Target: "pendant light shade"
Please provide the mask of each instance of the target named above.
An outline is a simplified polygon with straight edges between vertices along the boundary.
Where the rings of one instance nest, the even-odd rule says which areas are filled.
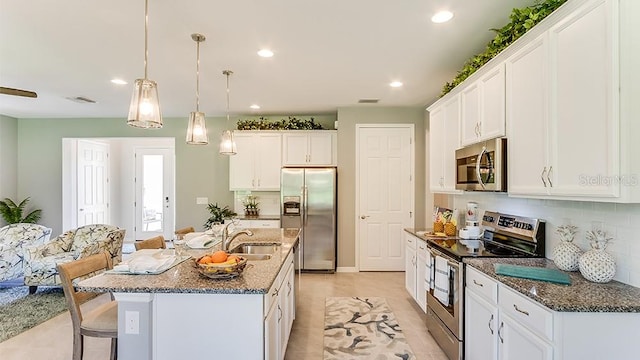
[[[143,128],[161,128],[163,124],[160,108],[156,81],[147,79],[148,45],[148,0],[145,0],[145,44],[144,67],[144,79],[136,79],[130,105],[127,124],[134,127]]]
[[[199,76],[200,54],[199,50],[200,46],[200,42],[202,42],[206,39],[204,35],[195,33],[190,36],[196,43],[196,53],[197,57],[196,66],[196,111],[190,113],[187,131],[186,140],[187,144],[204,145],[208,144],[208,139],[206,127],[205,114],[199,111]]]
[[[232,130],[224,130],[221,137],[221,141],[219,147],[219,153],[223,155],[235,155],[237,152],[236,144],[234,138]],[[229,92],[230,94],[229,85],[229,76],[234,73],[230,70],[224,70],[223,73],[226,77],[226,90],[227,120],[226,124],[228,127],[229,121]]]

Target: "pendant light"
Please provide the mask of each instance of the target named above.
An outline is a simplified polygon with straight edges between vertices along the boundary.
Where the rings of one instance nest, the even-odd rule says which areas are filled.
[[[190,113],[186,138],[186,142],[189,144],[200,145],[204,145],[208,144],[208,139],[206,127],[205,114],[199,111],[199,76],[200,54],[199,50],[201,42],[205,41],[205,35],[195,33],[190,36],[196,43],[197,51],[196,74],[196,111]]]
[[[145,34],[144,41],[145,45],[144,64],[144,79],[135,79],[134,90],[131,100],[129,111],[127,124],[134,127],[143,128],[162,128],[163,124],[162,117],[160,110],[157,87],[156,82],[147,78],[148,48],[148,0],[145,0]]]
[[[235,155],[237,152],[236,144],[233,135],[233,131],[228,129],[223,131],[219,148],[219,153],[223,155]],[[226,77],[226,106],[227,104],[226,113],[226,127],[228,127],[229,121],[229,92],[230,94],[229,85],[229,76],[234,72],[230,70],[225,70],[222,72]]]

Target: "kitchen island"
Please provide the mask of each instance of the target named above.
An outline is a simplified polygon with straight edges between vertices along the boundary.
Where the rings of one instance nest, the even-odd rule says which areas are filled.
[[[181,263],[158,275],[103,274],[81,281],[77,287],[79,291],[112,292],[118,302],[118,359],[170,359],[207,357],[241,359],[279,359],[284,352],[295,313],[293,251],[299,240],[299,229],[252,229],[253,236],[239,235],[230,245],[231,249],[242,243],[259,244],[279,244],[270,259],[264,260],[249,260],[243,274],[237,278],[225,280],[213,280],[199,274],[191,259]],[[219,249],[217,245],[210,249],[188,251],[196,259],[199,255]]]

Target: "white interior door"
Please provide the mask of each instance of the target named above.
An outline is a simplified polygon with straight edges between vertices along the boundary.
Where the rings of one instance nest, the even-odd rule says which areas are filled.
[[[78,140],[77,146],[77,227],[90,224],[109,224],[110,220],[109,211],[109,144],[94,141]]]
[[[149,238],[154,236],[163,235],[167,240],[173,236],[175,217],[175,203],[174,199],[175,189],[174,173],[175,163],[174,148],[135,148],[135,196],[136,200],[134,205],[135,223],[135,239],[140,240]]]
[[[357,203],[357,235],[359,271],[403,271],[405,266],[405,255],[403,237],[403,228],[413,227],[413,217],[414,209],[413,198],[414,190],[413,169],[414,148],[412,140],[414,129],[412,124],[377,125],[357,125]]]

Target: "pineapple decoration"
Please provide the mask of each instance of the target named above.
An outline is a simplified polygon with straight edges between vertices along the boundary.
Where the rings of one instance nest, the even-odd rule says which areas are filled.
[[[607,235],[605,231],[599,229],[587,231],[586,236],[590,243],[592,249],[584,253],[579,260],[579,268],[580,272],[584,278],[590,281],[598,283],[606,283],[612,280],[615,275],[616,269],[615,260],[613,256],[605,251],[607,245],[613,238]]]
[[[446,221],[444,224],[444,231],[445,235],[450,236],[455,236],[457,232],[457,215],[456,217],[457,210],[454,210],[453,214],[451,211],[445,212],[445,217]]]
[[[561,242],[554,248],[553,253],[554,263],[560,270],[567,271],[577,271],[579,268],[579,261],[582,251],[573,241],[577,232],[577,227],[572,225],[562,225],[557,228],[556,232],[560,237]]]

